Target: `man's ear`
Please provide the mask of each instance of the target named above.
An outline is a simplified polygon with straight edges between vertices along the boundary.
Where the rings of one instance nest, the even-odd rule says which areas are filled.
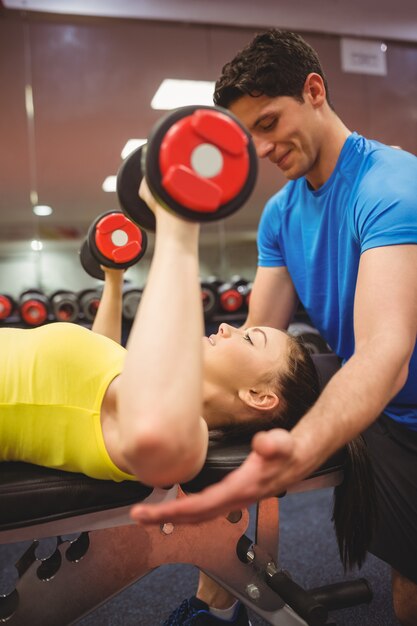
[[[304,84],[304,98],[308,98],[310,100],[314,107],[321,106],[326,100],[326,90],[323,78],[319,74],[315,73],[310,73],[307,77]]]
[[[279,403],[279,399],[277,395],[273,392],[269,390],[261,390],[257,391],[254,389],[240,389],[238,393],[240,399],[247,405],[252,408],[260,410],[271,410],[277,407]]]

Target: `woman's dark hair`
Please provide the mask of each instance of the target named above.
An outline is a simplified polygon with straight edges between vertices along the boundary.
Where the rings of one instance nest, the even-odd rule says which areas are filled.
[[[255,97],[263,95],[270,97],[287,96],[292,97],[302,102],[303,87],[309,73],[318,73],[323,79],[326,90],[327,101],[331,106],[327,81],[316,52],[301,36],[292,32],[272,29],[259,34],[227,64],[222,69],[222,73],[215,86],[214,101],[216,105],[228,108],[235,101],[244,95],[249,95]]]
[[[363,564],[378,522],[378,515],[376,501],[376,489],[373,468],[363,436],[358,436],[346,445],[347,458],[344,467],[344,477],[342,483],[335,488],[332,519],[334,525],[340,558],[344,567],[345,571],[356,565],[360,568]]]
[[[301,340],[288,334],[289,346],[287,357],[287,369],[279,374],[276,381],[276,385],[281,401],[275,420],[278,422],[274,426],[291,430],[295,425],[316,401],[320,393],[320,385],[317,371],[309,351]]]

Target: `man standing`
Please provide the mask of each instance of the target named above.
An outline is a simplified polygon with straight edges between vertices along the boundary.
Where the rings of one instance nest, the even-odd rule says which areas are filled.
[[[327,82],[315,51],[297,34],[275,30],[260,34],[225,67],[215,89],[215,103],[232,111],[251,132],[259,158],[268,158],[290,181],[267,203],[260,223],[258,239],[259,265],[251,296],[247,326],[262,325],[287,328],[300,299],[317,329],[345,363],[316,402],[290,433],[278,429],[255,435],[250,456],[240,468],[202,494],[154,508],[137,507],[131,512],[134,519],[153,522],[167,517],[174,522],[205,519],[283,491],[286,487],[308,475],[338,449],[360,433],[364,435],[375,471],[380,521],[369,550],[391,565],[394,609],[400,622],[405,626],[417,624],[417,206],[417,157],[368,139],[348,129],[331,106]]]

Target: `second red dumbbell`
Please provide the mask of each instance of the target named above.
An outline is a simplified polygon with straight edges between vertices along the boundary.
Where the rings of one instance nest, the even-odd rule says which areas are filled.
[[[104,273],[100,266],[118,269],[125,269],[137,263],[145,253],[147,245],[147,236],[145,232],[130,220],[120,211],[111,211],[99,216],[90,226],[87,237],[80,250],[80,261],[85,271],[91,276],[104,281]]]

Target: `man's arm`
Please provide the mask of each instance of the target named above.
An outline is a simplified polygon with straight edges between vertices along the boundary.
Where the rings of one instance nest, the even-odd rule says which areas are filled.
[[[286,267],[258,267],[251,293],[248,316],[244,327],[263,326],[268,326],[282,329],[286,329],[290,323],[295,312],[298,302],[298,298],[295,289],[288,271]]]
[[[122,324],[122,310],[123,282],[124,270],[113,269],[102,266],[105,276],[103,291],[98,310],[92,326],[92,331],[105,336],[121,344]]]
[[[417,283],[415,279],[417,268],[417,245],[397,245],[368,250],[361,257],[357,281],[354,312],[355,353],[328,384],[315,405],[294,428],[292,433],[303,460],[299,465],[302,477],[314,469],[334,452],[369,426],[380,414],[392,398],[401,390],[407,379],[409,362],[416,342],[417,326]]]
[[[316,403],[290,433],[278,429],[256,434],[252,442],[252,452],[240,468],[230,474],[222,481],[197,495],[159,506],[137,506],[132,509],[132,519],[154,523],[165,519],[188,522],[209,519],[237,508],[244,507],[260,498],[276,495],[312,472],[339,448],[369,426],[378,416],[390,400],[406,383],[409,361],[415,345],[417,330],[417,245],[398,245],[367,250],[361,257],[355,299],[355,330],[356,352],[330,381]]]

